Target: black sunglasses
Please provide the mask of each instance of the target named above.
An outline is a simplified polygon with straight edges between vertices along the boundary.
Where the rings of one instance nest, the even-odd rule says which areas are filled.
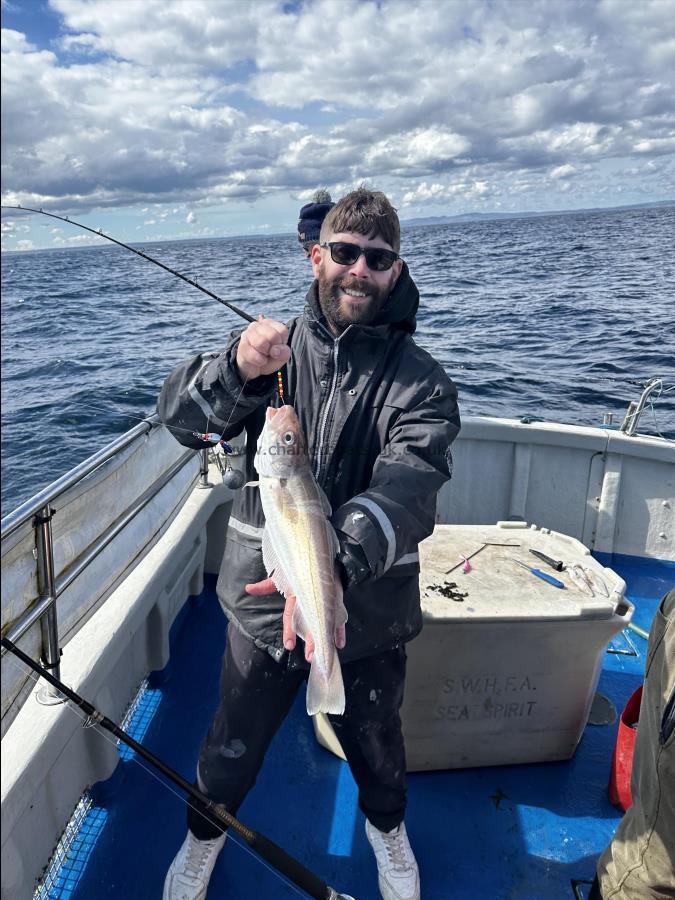
[[[320,247],[330,249],[331,257],[334,262],[340,265],[347,266],[355,264],[363,253],[367,266],[373,271],[382,272],[391,269],[395,261],[401,257],[393,251],[381,248],[363,248],[358,245],[348,242],[339,241],[320,243]]]

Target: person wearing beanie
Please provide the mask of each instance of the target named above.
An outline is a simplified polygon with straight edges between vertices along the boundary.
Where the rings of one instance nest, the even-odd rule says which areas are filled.
[[[332,201],[329,192],[324,189],[320,189],[315,192],[310,203],[303,206],[300,211],[298,226],[298,240],[302,245],[306,258],[310,257],[313,246],[319,242],[319,237],[322,224],[326,215],[335,204]]]

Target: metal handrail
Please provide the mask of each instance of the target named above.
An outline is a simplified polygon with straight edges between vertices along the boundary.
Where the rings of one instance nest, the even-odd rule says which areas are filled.
[[[159,476],[153,483],[115,523],[110,527],[94,542],[86,550],[70,568],[55,579],[51,595],[40,599],[20,616],[4,636],[15,643],[40,619],[55,605],[56,600],[76,579],[88,566],[159,492],[184,466],[194,458],[194,451],[188,451],[176,460],[173,465]],[[4,656],[6,651],[2,647],[0,655]]]
[[[3,541],[27,521],[31,519],[45,507],[109,459],[128,446],[138,437],[161,425],[158,414],[153,414],[81,463],[25,502],[3,518],[0,523],[0,537]]]
[[[140,495],[128,510],[93,543],[89,546],[76,562],[56,579],[55,590],[57,595],[62,594],[87,567],[112,541],[184,466],[194,458],[195,451],[188,451],[183,454],[166,470],[162,473],[144,493]]]
[[[7,635],[14,643],[40,620],[42,627],[42,654],[46,663],[58,676],[60,653],[56,610],[57,599],[126,526],[193,457],[196,451],[185,452],[143,492],[115,523],[106,529],[81,555],[66,572],[55,578],[51,532],[52,502],[107,461],[127,448],[139,437],[161,424],[157,415],[153,415],[131,429],[61,477],[2,519],[1,536],[3,541],[29,520],[36,530],[36,556],[40,594],[35,604],[21,615],[8,630]],[[204,482],[204,468],[208,472],[208,455],[201,452],[200,473]],[[51,696],[45,702],[59,701],[60,697]]]

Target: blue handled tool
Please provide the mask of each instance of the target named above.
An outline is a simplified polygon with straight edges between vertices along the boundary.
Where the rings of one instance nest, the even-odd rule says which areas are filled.
[[[511,560],[515,563],[526,569],[539,578],[558,588],[565,588],[565,584],[561,581],[537,568],[531,567],[517,560]]]

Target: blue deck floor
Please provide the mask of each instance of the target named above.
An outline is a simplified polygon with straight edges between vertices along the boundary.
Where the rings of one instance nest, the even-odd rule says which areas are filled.
[[[611,837],[621,816],[607,800],[606,787],[617,725],[587,726],[574,758],[568,762],[410,774],[407,827],[420,867],[424,900],[508,900],[554,900],[576,896],[586,897],[597,857]],[[360,900],[379,900],[374,861],[364,834],[354,783],[345,764],[317,745],[302,693],[274,742],[260,778],[239,813],[242,821],[272,838],[330,884]],[[53,872],[42,898],[160,900],[164,875],[185,834],[183,799],[140,766],[133,753],[127,751],[111,780],[93,789],[91,806],[61,868]],[[225,636],[224,620],[210,583],[200,598],[191,601],[173,630],[171,666],[151,682],[128,725],[134,736],[188,779],[194,774],[198,748],[216,703],[218,675]],[[229,900],[273,900],[304,895],[283,882],[236,838],[228,840],[214,872],[208,897]],[[635,624],[648,628],[660,597],[675,583],[675,566],[604,558],[628,583],[628,595],[636,604]],[[632,632],[624,632],[610,645],[617,649],[636,648],[638,656],[607,654],[599,688],[621,710],[642,677],[647,642]]]

